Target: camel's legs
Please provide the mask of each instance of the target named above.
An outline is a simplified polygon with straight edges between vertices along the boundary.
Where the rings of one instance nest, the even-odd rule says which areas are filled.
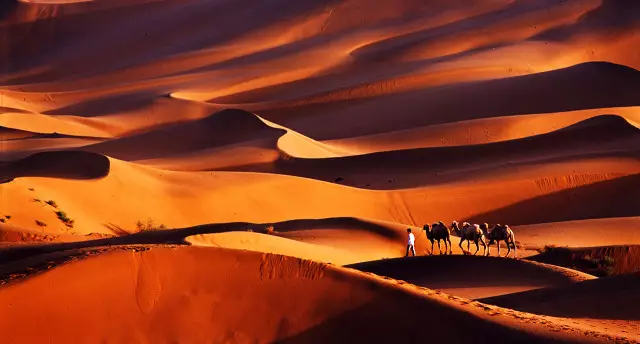
[[[474,254],[475,255],[478,253],[479,249],[479,247],[478,240],[475,240],[476,250]],[[485,249],[486,251],[486,246]]]
[[[462,246],[462,242],[465,240],[461,237],[460,239],[459,246],[460,247],[463,252],[464,250]]]
[[[437,240],[439,251],[440,256],[442,253],[440,242],[440,239]]]
[[[445,245],[448,240],[449,248],[449,254],[452,254],[452,246],[451,241],[449,237],[447,237],[445,241]]]
[[[433,255],[434,245],[434,241],[432,240],[430,240],[432,245],[430,255]]]
[[[499,258],[500,256],[500,240],[496,240],[497,249],[498,255]]]
[[[488,256],[489,254],[488,248],[486,243],[484,239],[482,237],[480,240],[484,247],[484,256]]]
[[[467,239],[468,243],[468,246],[467,251],[471,252],[470,251],[470,242],[472,241],[468,240]]]

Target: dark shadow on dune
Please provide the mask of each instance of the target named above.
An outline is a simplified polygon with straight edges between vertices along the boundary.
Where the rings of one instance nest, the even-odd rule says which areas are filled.
[[[546,223],[597,218],[640,216],[640,192],[640,173],[627,176],[583,186],[575,187],[520,202],[485,213],[478,214],[464,220],[473,223],[507,223],[511,225],[518,225]]]
[[[387,259],[353,264],[345,266],[362,271],[406,281],[421,286],[433,289],[485,287],[494,287],[523,286],[540,287],[573,283],[574,281],[566,276],[542,266],[531,264],[521,260],[492,257],[453,255],[421,256],[409,259],[401,258]],[[451,241],[457,246],[457,238]]]
[[[107,140],[101,137],[87,136],[75,135],[63,134],[55,132],[49,133],[41,133],[22,130],[0,127],[0,141],[23,141],[39,139],[74,139],[97,140]]]
[[[18,6],[19,5],[18,0],[0,0],[0,22],[1,22],[8,16],[14,12],[14,11]]]
[[[368,100],[344,100],[327,103],[304,105],[303,100],[297,101],[298,105],[266,109],[256,112],[262,117],[290,128],[318,140],[339,139],[430,125],[482,118],[591,109],[640,105],[640,99],[636,96],[640,90],[640,72],[630,67],[606,62],[588,62],[557,70],[508,78],[448,85],[397,94],[385,95]],[[375,126],[370,128],[371,115],[383,113],[394,115],[376,117]],[[340,126],[325,126],[327,122],[338,122]],[[430,114],[423,116],[416,114]]]
[[[275,20],[316,11],[337,0],[326,0],[311,2],[276,1],[268,3],[240,1],[236,2],[204,1],[187,4],[180,0],[168,0],[111,7],[100,1],[59,5],[43,5],[43,11],[66,11],[64,15],[26,23],[16,23],[5,29],[8,40],[9,61],[13,64],[13,72],[64,61],[64,68],[48,69],[40,74],[4,80],[2,84],[20,84],[48,82],[75,77],[112,72],[178,54],[196,51],[225,43],[257,29],[273,20],[273,16],[262,15],[267,12],[279,14]],[[172,39],[170,44],[159,44],[146,49],[138,49],[138,45],[145,45],[153,41],[165,41],[185,28],[202,26],[206,23],[214,23],[225,30],[209,30],[198,35],[182,35],[180,39]],[[104,44],[116,36],[122,37],[113,44]],[[124,60],[120,55],[125,49],[128,57]],[[88,60],[101,61],[100,63],[83,63]],[[74,51],[73,59],[69,57],[69,51]],[[83,42],[84,49],[79,49],[79,42]],[[163,23],[157,26],[155,22]]]
[[[364,87],[362,83],[355,82],[348,86],[344,86],[344,79],[349,77],[349,73],[354,73],[348,69],[344,70],[338,66],[331,70],[327,70],[325,74],[310,77],[299,80],[263,87],[210,99],[208,102],[218,105],[281,101],[302,96],[301,92],[310,89],[318,90],[311,94],[316,97],[328,96],[335,93],[346,92],[352,89]],[[412,62],[405,62],[400,65],[396,65],[385,70],[379,71],[375,78],[369,75],[359,77],[358,81],[370,84],[383,83],[388,82],[388,78],[394,78],[411,77],[414,73],[419,72],[429,65],[445,62],[505,46],[507,44],[497,44],[466,50],[458,53]],[[357,62],[360,63],[377,62],[373,61]],[[319,90],[318,85],[323,85]],[[354,103],[357,100],[349,100]],[[300,44],[301,42],[291,43]],[[255,53],[264,54],[265,52]],[[351,77],[355,77],[356,73]]]
[[[640,273],[610,277],[584,281],[570,286],[552,287],[481,299],[477,301],[530,313],[560,317],[627,320],[640,321],[640,291]]]
[[[0,141],[5,141],[25,139],[33,137],[38,134],[37,133],[19,129],[15,129],[2,126],[0,126]]]
[[[304,228],[306,230],[314,230],[332,228],[363,230],[371,231],[388,239],[393,239],[398,238],[398,233],[380,225],[355,218],[345,217],[336,217],[338,218],[314,219],[299,219],[280,222],[275,224],[276,230],[279,232],[287,232],[299,230],[300,228]]]
[[[329,218],[325,219],[305,219],[263,224],[242,222],[221,223],[202,225],[187,228],[147,231],[130,234],[131,231],[110,223],[103,225],[113,233],[119,236],[77,242],[57,243],[37,245],[29,245],[0,248],[0,262],[5,263],[37,255],[68,250],[115,245],[156,244],[190,244],[183,239],[193,235],[239,231],[244,233],[250,228],[253,232],[266,233],[265,225],[274,225],[276,232],[296,231],[296,226],[303,229],[334,228],[347,228],[368,230],[387,238],[396,238],[397,234],[385,228],[369,222],[352,218]]]
[[[619,157],[640,157],[640,130],[618,115],[601,115],[549,133],[512,140],[483,144],[460,146],[423,148],[389,151],[335,158],[313,159],[296,158],[290,159],[280,159],[273,163],[262,164],[240,167],[246,171],[275,173],[299,176],[332,182],[338,178],[342,180],[341,184],[362,188],[383,190],[422,186],[442,182],[463,180],[471,175],[481,175],[483,171],[497,170],[501,167],[526,166],[533,163],[550,162],[582,158],[614,156]]]
[[[0,180],[4,182],[8,181],[21,177],[42,177],[68,179],[95,179],[104,177],[108,175],[110,170],[110,160],[106,157],[102,155],[80,151],[52,151],[46,152],[36,153],[20,160],[0,163]]]
[[[579,247],[566,247],[546,246],[542,253],[526,258],[529,260],[576,269],[594,275],[601,277],[639,272],[640,270],[640,245],[613,245],[611,246],[602,246],[578,248]],[[611,231],[615,231],[614,227]]]
[[[72,115],[86,117],[97,117],[110,114],[122,112],[128,112],[151,105],[158,96],[154,93],[142,94],[137,92],[132,94],[120,95],[114,97],[102,98],[95,100],[89,100],[74,104],[46,111],[42,114],[53,115]]]
[[[558,41],[567,40],[574,36],[582,34],[605,33],[610,35],[624,32],[627,30],[636,30],[640,29],[640,2],[635,0],[604,0],[599,6],[581,16],[576,22],[547,30],[533,37],[532,40],[547,40]]]
[[[426,343],[564,343],[564,341],[506,327],[498,323],[476,318],[452,307],[429,300],[416,298],[411,295],[397,291],[380,291],[381,295],[370,302],[326,320],[314,327],[297,334],[275,341],[279,344],[328,343],[351,343],[370,342],[372,338],[374,343],[401,343],[405,342]],[[282,323],[281,328],[286,330],[286,323]]]
[[[271,138],[276,139],[286,133],[284,129],[273,128],[264,123],[252,113],[243,110],[233,109],[225,109],[202,119],[165,126],[158,129],[111,140],[83,147],[82,149],[91,152],[102,154],[119,159],[128,160],[150,159],[168,156],[186,152],[190,152],[264,138]]]
[[[372,61],[392,60],[398,56],[402,58],[409,54],[417,48],[422,47],[426,48],[438,41],[444,41],[451,40],[458,41],[461,39],[460,34],[466,32],[485,29],[493,24],[514,18],[532,11],[540,10],[548,5],[547,4],[536,2],[517,1],[507,5],[503,8],[476,15],[422,30],[415,31],[381,40],[357,49],[353,53],[357,58]]]

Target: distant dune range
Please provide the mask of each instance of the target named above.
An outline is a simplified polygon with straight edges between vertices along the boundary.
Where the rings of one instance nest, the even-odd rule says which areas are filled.
[[[640,260],[640,49],[640,2],[633,0],[387,0],[213,1],[191,0],[10,1],[0,4],[0,319],[0,333],[8,342],[265,342],[286,343],[421,340],[448,342],[528,342],[535,343],[640,342],[640,314],[634,305]],[[486,257],[466,255],[477,249],[451,234],[453,256],[445,256],[429,242],[422,225],[452,221],[509,225],[514,231],[519,260],[500,258],[494,244]],[[404,259],[408,227],[415,233],[417,258]]]

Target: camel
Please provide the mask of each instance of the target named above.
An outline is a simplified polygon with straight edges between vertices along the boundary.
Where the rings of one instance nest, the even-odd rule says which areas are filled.
[[[473,241],[475,242],[477,248],[474,254],[475,256],[479,250],[479,241],[483,244],[484,250],[483,256],[487,256],[488,254],[487,246],[486,244],[484,234],[479,225],[475,224],[472,225],[467,222],[462,223],[462,228],[460,228],[457,221],[453,221],[451,228],[457,236],[461,237],[460,238],[459,247],[464,251],[462,247],[463,241],[468,240],[468,246],[467,251],[470,251],[470,242]]]
[[[508,250],[505,256],[507,258],[511,250],[511,245],[513,245],[514,251],[514,258],[517,258],[517,250],[516,246],[514,233],[512,229],[507,225],[502,225],[498,224],[493,227],[489,232],[488,228],[488,224],[486,222],[480,226],[487,234],[486,236],[489,241],[488,246],[490,247],[495,239],[498,251],[498,256],[500,256],[500,242],[501,240],[505,242]]]
[[[447,255],[447,243],[448,241],[449,254],[452,254],[451,244],[450,237],[450,231],[444,223],[440,221],[429,226],[429,224],[425,224],[423,227],[426,233],[427,239],[431,242],[432,246],[430,255],[434,254],[433,253],[434,247],[434,240],[437,240],[439,251],[442,256],[443,253],[441,249],[440,242],[442,239],[445,245],[445,249],[444,254]]]

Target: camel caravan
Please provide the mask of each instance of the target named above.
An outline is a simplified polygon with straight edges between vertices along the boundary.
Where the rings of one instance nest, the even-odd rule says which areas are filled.
[[[490,247],[495,240],[498,250],[498,256],[500,256],[500,241],[504,241],[507,247],[507,252],[505,257],[508,257],[511,250],[511,246],[513,246],[514,258],[517,258],[517,251],[514,232],[508,225],[497,224],[489,230],[489,226],[486,222],[480,225],[464,222],[460,226],[457,221],[453,221],[450,227],[446,226],[442,221],[431,225],[427,224],[423,226],[423,230],[425,231],[427,238],[431,243],[431,251],[430,255],[432,255],[434,250],[434,242],[437,242],[438,247],[440,254],[452,254],[452,249],[450,237],[452,233],[460,238],[459,246],[463,252],[465,252],[462,245],[464,241],[467,241],[467,251],[470,255],[470,247],[472,240],[476,246],[475,256],[478,252],[480,242],[483,246],[483,255],[488,256]],[[444,241],[445,251],[441,250],[440,240]]]

